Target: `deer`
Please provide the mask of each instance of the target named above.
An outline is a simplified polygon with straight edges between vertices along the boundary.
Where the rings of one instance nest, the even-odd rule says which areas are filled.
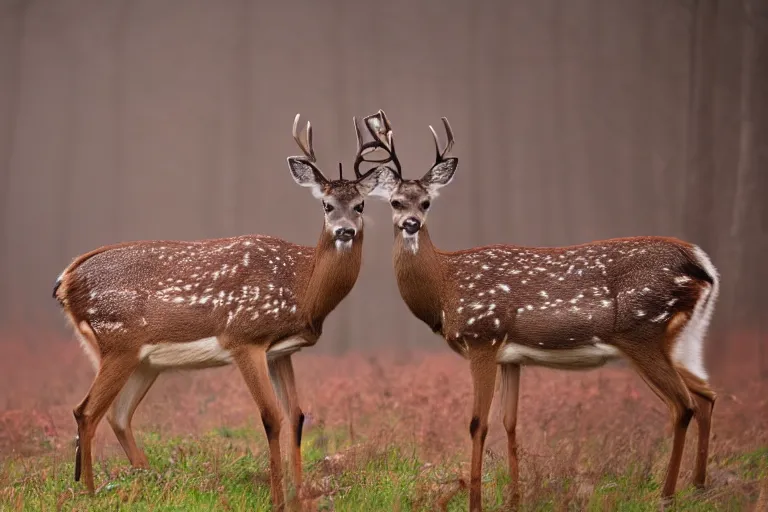
[[[329,180],[316,165],[311,122],[307,123],[304,138],[297,131],[300,115],[295,116],[292,135],[304,155],[287,158],[292,178],[321,201],[324,213],[323,227],[316,246],[303,246],[264,234],[192,241],[137,241],[104,246],[77,257],[57,278],[53,292],[97,373],[86,396],[73,410],[77,426],[74,481],[83,476],[88,492],[94,493],[91,445],[96,428],[104,414],[133,467],[148,468],[148,458],[137,445],[130,425],[134,412],[160,374],[171,369],[200,369],[235,364],[259,409],[269,448],[271,501],[276,510],[284,507],[280,448],[281,410],[290,419],[292,475],[297,495],[302,485],[301,444],[304,415],[299,405],[291,354],[315,344],[321,335],[324,320],[351,291],[358,277],[362,259],[364,198],[376,185],[377,173],[357,174],[354,180],[343,179],[340,163],[338,180]]]
[[[567,370],[588,370],[618,359],[628,360],[657,396],[668,405],[673,425],[673,444],[661,497],[666,502],[674,495],[687,428],[693,416],[698,424],[698,443],[693,482],[698,488],[705,485],[712,412],[717,395],[710,388],[703,360],[704,339],[718,297],[719,275],[707,254],[698,246],[675,238],[652,236],[618,238],[562,247],[530,247],[511,245],[488,245],[451,252],[442,251],[433,244],[427,225],[427,215],[441,188],[452,182],[459,160],[448,155],[455,141],[448,119],[442,118],[448,141],[442,148],[436,131],[430,125],[436,153],[435,162],[420,179],[404,179],[394,146],[392,126],[382,110],[363,119],[372,140],[368,151],[382,150],[386,156],[378,160],[379,178],[370,195],[390,202],[394,230],[393,263],[399,292],[410,312],[446,341],[451,349],[469,361],[474,397],[469,428],[472,444],[469,509],[481,511],[481,473],[489,413],[499,372],[500,404],[507,437],[510,505],[517,506],[520,498],[516,432],[521,366],[536,366]]]

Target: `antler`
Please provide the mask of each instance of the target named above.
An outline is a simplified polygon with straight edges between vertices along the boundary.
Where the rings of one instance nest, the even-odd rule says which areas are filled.
[[[311,163],[317,162],[312,143],[313,140],[311,123],[308,120],[306,128],[306,145],[301,139],[297,131],[300,115],[298,112],[294,120],[292,132],[294,139]]]
[[[434,128],[430,125],[429,127],[432,133],[435,145],[436,153],[436,163],[439,163],[445,159],[445,155],[450,151],[454,143],[454,138],[452,129],[446,117],[441,117],[447,136],[447,142],[442,152],[440,149],[439,138]]]
[[[359,129],[356,117],[353,118],[357,139],[357,154],[354,165],[354,171],[357,179],[362,179],[376,169],[372,169],[362,175],[359,168],[363,162],[381,164],[392,162],[395,167],[395,172],[401,177],[401,167],[395,151],[392,129],[390,124],[383,110],[379,110],[377,114],[367,116],[363,119],[366,127],[373,137],[372,141],[363,143],[362,136]],[[366,159],[365,155],[378,149],[382,149],[387,152],[387,157],[381,160],[371,159]]]

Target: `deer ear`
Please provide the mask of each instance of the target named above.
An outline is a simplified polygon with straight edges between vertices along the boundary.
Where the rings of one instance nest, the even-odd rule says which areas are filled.
[[[298,157],[290,157],[287,159],[291,174],[296,183],[302,186],[311,188],[313,196],[320,198],[324,198],[324,188],[328,185],[328,181],[319,169],[306,159]]]
[[[437,190],[451,182],[456,170],[459,158],[451,157],[443,160],[435,164],[420,180],[421,184],[431,193],[435,193]]]
[[[387,166],[381,166],[378,169],[362,179],[357,184],[358,188],[362,194],[380,197],[388,200],[394,191],[400,183],[400,179],[396,173]]]

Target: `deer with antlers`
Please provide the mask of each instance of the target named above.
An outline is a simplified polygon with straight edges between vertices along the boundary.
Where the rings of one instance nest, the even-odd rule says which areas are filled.
[[[234,363],[238,367],[260,411],[269,446],[271,494],[275,508],[283,507],[282,468],[279,441],[282,411],[291,419],[293,476],[297,494],[302,482],[300,446],[304,416],[299,406],[291,354],[318,341],[325,319],[354,287],[361,266],[364,198],[375,186],[377,173],[357,174],[356,180],[328,180],[315,164],[311,123],[307,123],[305,142],[296,131],[300,115],[295,116],[292,135],[304,154],[287,160],[293,179],[323,201],[324,225],[316,247],[306,247],[263,234],[197,241],[140,241],[102,247],[76,258],[57,279],[53,294],[60,303],[97,372],[89,392],[74,411],[78,429],[75,480],[83,474],[89,492],[95,491],[90,446],[99,421],[105,414],[133,467],[148,467],[147,457],[137,446],[130,426],[134,411],[161,372],[176,369],[201,369]]]
[[[421,179],[404,179],[395,151],[391,126],[383,111],[363,119],[373,141],[367,151],[384,150],[388,156],[375,162],[381,171],[372,195],[385,198],[391,204],[394,228],[393,262],[400,294],[412,313],[443,338],[454,351],[469,360],[474,390],[473,412],[469,428],[472,441],[470,510],[481,511],[481,474],[483,450],[498,366],[501,374],[501,403],[507,438],[512,503],[519,499],[516,430],[520,367],[526,365],[565,369],[591,369],[621,357],[628,359],[651,388],[669,406],[674,426],[674,440],[662,494],[665,500],[674,494],[688,424],[694,416],[700,428],[693,482],[700,487],[705,484],[711,417],[716,396],[709,386],[703,362],[703,341],[718,295],[718,272],[701,248],[675,238],[640,237],[603,240],[574,246],[545,248],[494,245],[449,252],[435,248],[426,225],[427,214],[440,188],[451,182],[459,160],[446,156],[455,141],[448,120],[442,119],[449,140],[441,151],[436,131],[431,127],[436,149],[436,161]]]

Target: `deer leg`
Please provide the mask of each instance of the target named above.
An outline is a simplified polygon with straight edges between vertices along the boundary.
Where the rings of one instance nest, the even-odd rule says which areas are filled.
[[[275,510],[282,510],[284,506],[284,498],[282,484],[282,467],[281,454],[279,442],[281,426],[281,417],[279,405],[269,377],[269,370],[265,347],[250,344],[238,348],[233,353],[233,357],[259,409],[267,438],[270,452],[270,478],[272,502]]]
[[[648,345],[643,346],[630,342],[619,347],[631,359],[639,373],[655,393],[668,404],[673,418],[674,430],[673,444],[664,485],[661,494],[662,499],[671,498],[674,494],[684,447],[687,428],[694,414],[694,403],[683,380],[667,357],[661,350],[655,351],[647,351]]]
[[[509,503],[512,508],[516,507],[519,503],[520,498],[519,487],[519,469],[517,453],[516,432],[517,417],[519,393],[520,371],[520,366],[512,364],[505,364],[501,366],[501,403],[504,413],[503,421],[508,439],[508,460],[510,480],[509,493]]]
[[[291,459],[295,492],[298,497],[302,484],[302,472],[301,443],[304,415],[300,408],[291,356],[287,355],[270,362],[270,376],[285,413],[290,418],[291,438]]]
[[[92,464],[91,447],[92,440],[99,422],[131,374],[138,364],[135,354],[131,353],[107,354],[102,359],[96,376],[87,395],[73,411],[78,427],[78,435],[76,453],[75,480],[79,482],[82,471],[87,489],[93,495],[94,485]]]
[[[703,488],[706,481],[707,464],[708,458],[712,415],[714,406],[716,399],[716,395],[709,387],[706,381],[694,375],[684,368],[677,367],[678,372],[682,378],[696,403],[696,407],[694,415],[698,426],[698,435],[697,452],[693,480],[694,485],[698,488]]]
[[[495,359],[495,352],[490,349],[473,347],[469,354],[471,375],[473,382],[474,393],[473,414],[469,428],[472,441],[472,452],[470,482],[470,512],[478,512],[482,511],[482,495],[481,490],[482,464],[484,445],[488,429],[488,418],[494,390],[497,366]]]
[[[160,372],[147,364],[140,364],[129,378],[110,408],[107,417],[112,429],[125,452],[132,466],[138,468],[149,468],[149,463],[145,454],[137,445],[132,430],[131,423],[135,410],[157,378]]]

